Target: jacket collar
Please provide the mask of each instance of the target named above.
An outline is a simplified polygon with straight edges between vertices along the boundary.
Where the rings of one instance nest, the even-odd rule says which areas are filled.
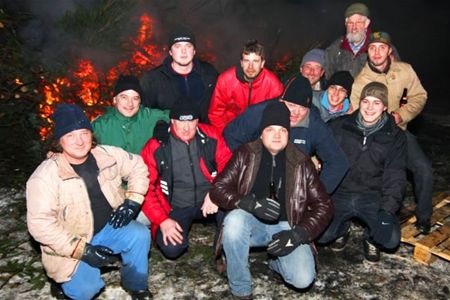
[[[307,156],[301,151],[292,143],[290,142],[289,141],[286,147],[286,163],[294,166],[300,163],[301,163],[307,159]],[[258,139],[254,141],[247,144],[247,145],[252,153],[254,153],[259,158],[262,154],[263,145],[260,138],[258,138]]]
[[[234,68],[236,68],[236,76],[239,81],[243,83],[249,84],[251,82],[246,81],[245,79],[243,70],[241,66],[239,65],[238,65]],[[258,74],[256,78],[251,81],[253,87],[254,87],[256,83],[260,82],[264,72],[265,72],[265,68],[262,68],[260,73]]]
[[[107,109],[107,113],[110,113],[117,119],[121,122],[129,122],[134,121],[138,118],[138,114],[140,113],[143,108],[142,105],[139,108],[139,109],[136,114],[131,117],[127,117],[122,114],[114,107],[108,107]]]

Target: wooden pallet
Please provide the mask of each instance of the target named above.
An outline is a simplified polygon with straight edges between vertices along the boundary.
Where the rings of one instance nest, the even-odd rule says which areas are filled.
[[[432,263],[437,257],[450,261],[450,196],[446,196],[443,200],[441,196],[440,202],[433,199],[436,203],[433,208],[433,212],[431,221],[432,229],[428,235],[423,235],[415,228],[416,217],[414,216],[405,221],[401,225],[401,241],[410,244],[414,246],[414,258],[419,262],[428,265]]]

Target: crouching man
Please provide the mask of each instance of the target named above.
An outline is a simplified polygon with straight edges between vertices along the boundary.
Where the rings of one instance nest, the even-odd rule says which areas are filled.
[[[289,143],[290,119],[289,109],[282,102],[272,102],[264,109],[260,127],[260,139],[243,145],[235,153],[223,171],[218,176],[210,192],[212,201],[229,212],[224,220],[222,241],[227,263],[227,275],[232,296],[239,299],[252,299],[252,283],[248,260],[250,247],[267,246],[270,257],[269,266],[272,270],[280,274],[285,281],[297,288],[307,288],[315,278],[315,262],[311,243],[325,228],[332,217],[333,209],[329,198],[310,159],[293,144]]]
[[[150,232],[144,225],[132,220],[138,212],[148,187],[148,170],[141,157],[134,155],[116,147],[97,145],[93,137],[91,125],[81,109],[77,105],[60,104],[52,116],[55,125],[52,155],[42,163],[29,178],[26,189],[27,207],[27,222],[29,231],[35,240],[40,243],[43,265],[49,277],[61,285],[64,294],[72,299],[91,299],[104,287],[99,268],[109,264],[120,256],[122,261],[121,278],[122,287],[130,294],[132,299],[151,299],[152,296],[148,289],[148,255],[150,247]],[[123,180],[128,181],[128,191],[124,191],[121,186]]]

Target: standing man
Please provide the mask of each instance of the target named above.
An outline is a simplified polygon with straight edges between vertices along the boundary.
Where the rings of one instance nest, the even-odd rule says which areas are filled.
[[[332,222],[318,242],[327,243],[336,239],[335,243],[330,246],[334,251],[343,251],[348,240],[350,223],[351,218],[358,218],[367,229],[364,235],[363,245],[365,259],[371,262],[377,262],[380,258],[380,252],[379,248],[392,249],[398,246],[400,241],[400,227],[395,213],[400,208],[406,184],[406,140],[404,132],[396,125],[393,117],[387,113],[388,99],[388,89],[384,84],[377,82],[371,82],[365,86],[360,94],[359,109],[352,114],[332,121],[330,125],[339,144],[347,155],[351,167],[336,191],[332,196],[335,212]]]
[[[171,124],[170,132],[165,140],[150,139],[141,153],[149,171],[150,185],[142,209],[143,213],[138,218],[139,222],[150,224],[153,236],[164,255],[169,258],[176,259],[187,250],[189,231],[193,221],[205,219],[211,214],[215,214],[217,225],[221,226],[224,214],[211,202],[208,192],[215,177],[224,167],[231,155],[222,138],[212,126],[199,123],[199,110],[190,98],[180,98],[170,113]]]
[[[130,293],[132,299],[153,299],[148,287],[148,255],[151,241],[148,229],[132,219],[137,215],[148,187],[147,169],[141,157],[112,146],[97,145],[93,137],[91,125],[81,109],[77,105],[60,104],[52,116],[55,125],[53,146],[51,150],[53,154],[38,167],[28,180],[26,189],[28,230],[35,240],[40,244],[43,264],[48,276],[61,285],[64,294],[72,299],[91,299],[105,286],[100,274],[100,268],[115,260],[119,254],[122,260],[121,279],[122,287]],[[121,187],[122,180],[128,181],[128,190],[124,191]]]
[[[321,161],[322,167],[320,177],[325,187],[327,192],[331,194],[335,189],[345,174],[348,168],[348,163],[346,157],[335,140],[330,130],[325,123],[321,120],[319,112],[316,108],[311,109],[312,99],[312,92],[310,82],[301,75],[297,75],[288,82],[283,93],[279,98],[273,99],[256,104],[249,107],[239,116],[224,129],[223,135],[227,143],[231,150],[235,150],[241,145],[258,139],[260,132],[258,124],[261,121],[262,113],[269,103],[278,102],[283,102],[290,112],[289,118],[291,130],[289,136],[291,142],[306,154],[310,156],[317,155]]]
[[[100,144],[116,146],[135,154],[139,154],[146,143],[153,135],[155,126],[158,121],[169,121],[168,111],[145,107],[140,105],[143,98],[143,92],[137,78],[130,75],[120,76],[114,88],[113,107],[108,107],[105,113],[95,119],[92,123],[94,133],[97,139]]]
[[[302,76],[308,79],[311,85],[313,92],[318,92],[324,90],[326,86],[324,75],[325,73],[324,65],[325,59],[325,51],[321,49],[315,48],[307,52],[303,57],[300,66],[300,72]]]
[[[218,79],[212,98],[208,116],[211,124],[221,132],[225,126],[252,104],[258,103],[271,98],[277,97],[283,92],[283,85],[274,73],[265,68],[265,53],[263,45],[254,40],[249,40],[242,49],[241,55],[240,66],[230,68],[221,74]]]
[[[223,172],[219,174],[210,193],[212,201],[224,209],[231,210],[225,218],[223,228],[223,247],[227,262],[227,275],[231,294],[238,299],[252,299],[252,283],[248,260],[250,247],[267,247],[270,256],[269,268],[280,274],[287,283],[297,288],[307,288],[315,278],[315,262],[311,243],[325,228],[332,217],[333,211],[330,199],[318,177],[313,164],[308,157],[289,142],[290,123],[289,119],[290,111],[282,102],[272,102],[264,109],[260,124],[260,138],[239,148],[235,153]]]
[[[163,64],[143,74],[140,82],[145,95],[142,101],[143,105],[150,108],[167,109],[172,109],[175,102],[180,96],[189,97],[196,100],[196,105],[200,108],[200,121],[204,123],[208,123],[208,111],[210,104],[211,95],[212,95],[218,74],[214,67],[208,63],[195,58],[196,50],[195,37],[191,31],[183,26],[179,26],[170,34],[168,42],[169,56],[164,60]]]
[[[405,131],[407,140],[407,150],[408,154],[407,163],[407,168],[413,173],[414,183],[414,190],[417,204],[416,211],[417,220],[416,225],[419,230],[426,235],[430,230],[430,222],[432,211],[432,188],[433,182],[431,161],[428,159],[417,141],[416,137],[407,130],[407,124],[417,116],[423,109],[427,100],[427,94],[414,70],[409,64],[395,60],[391,61],[390,56],[393,50],[389,34],[382,32],[374,32],[370,37],[368,52],[368,61],[359,75],[355,79],[351,97],[352,107],[358,108],[358,99],[360,98],[362,88],[369,82],[376,81],[385,84],[389,91],[388,104],[387,111],[392,114],[397,125]],[[400,101],[405,90],[407,94],[407,104],[401,106]]]

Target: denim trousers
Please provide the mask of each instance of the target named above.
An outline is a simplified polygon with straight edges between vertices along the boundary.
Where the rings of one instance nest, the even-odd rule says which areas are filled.
[[[410,170],[413,176],[414,190],[416,201],[416,216],[419,222],[429,222],[432,214],[432,203],[433,181],[432,163],[427,157],[421,148],[415,136],[408,131],[405,131],[407,142],[407,169]]]
[[[333,218],[331,222],[327,228],[317,241],[320,244],[326,244],[346,234],[351,224],[351,219],[356,218],[363,222],[366,227],[364,238],[370,240],[369,234],[378,224],[378,212],[381,206],[381,195],[378,193],[341,193],[337,192],[332,197],[332,202],[335,210]],[[387,248],[395,248],[400,243],[400,232],[393,231],[390,235],[392,237],[383,245],[378,245],[380,246],[391,245]]]
[[[156,235],[156,243],[162,252],[167,258],[171,259],[175,259],[182,255],[189,247],[189,232],[192,224],[194,220],[204,220],[212,218],[215,218],[216,223],[218,228],[220,227],[223,221],[224,216],[224,212],[220,209],[215,215],[210,215],[205,219],[202,214],[201,207],[199,204],[199,206],[183,208],[175,208],[169,213],[169,217],[177,222],[181,227],[183,231],[182,233],[183,239],[181,244],[172,245],[169,241],[167,246],[164,244],[162,232],[158,228]],[[217,236],[217,228],[216,230],[214,244],[215,244]]]
[[[272,239],[272,235],[281,231],[292,229],[287,221],[276,223],[278,224],[267,224],[260,221],[251,214],[241,209],[234,209],[225,217],[223,225],[223,246],[226,258],[228,283],[232,294],[236,296],[246,296],[252,293],[252,281],[249,266],[249,251],[251,247],[262,247],[267,246]],[[285,256],[276,257],[269,261],[269,267],[274,271],[280,274],[287,283],[292,285],[297,288],[306,288],[312,283],[316,275],[314,255],[309,244],[304,244],[299,246],[292,252]]]
[[[121,277],[122,285],[126,290],[133,291],[140,291],[148,288],[148,256],[151,244],[150,233],[147,227],[135,221],[131,221],[128,225],[115,229],[107,223],[91,240],[89,244],[106,246],[113,250],[114,254],[120,254],[122,259]],[[61,285],[65,295],[73,299],[91,299],[103,288],[105,284],[101,277],[100,269],[92,267],[87,263],[80,261],[71,279]]]

